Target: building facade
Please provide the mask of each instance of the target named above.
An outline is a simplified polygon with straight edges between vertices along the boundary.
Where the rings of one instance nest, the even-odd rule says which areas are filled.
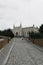
[[[20,26],[16,27],[14,25],[13,30],[14,36],[20,36],[29,37],[29,32],[36,32],[37,33],[38,32],[38,28],[33,27],[35,26],[29,27],[22,28],[22,27],[21,23]]]

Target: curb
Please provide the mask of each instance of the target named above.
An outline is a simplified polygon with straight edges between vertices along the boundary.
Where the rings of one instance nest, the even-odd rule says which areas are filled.
[[[10,54],[14,45],[14,43],[12,44],[7,56],[4,61],[2,65],[6,65],[7,62]]]

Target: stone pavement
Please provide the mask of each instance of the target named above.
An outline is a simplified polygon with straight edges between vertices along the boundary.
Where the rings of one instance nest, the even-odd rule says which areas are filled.
[[[43,65],[43,52],[41,52],[37,47],[36,49],[35,45],[31,44],[31,42],[26,42],[28,41],[24,40],[17,38],[19,39],[14,38],[12,43],[14,43],[14,45],[9,57],[7,62],[6,65]]]
[[[0,65],[5,65],[9,57],[10,53],[11,52],[14,45],[14,42],[12,45],[13,38],[10,42],[9,40],[9,43],[3,47],[0,51]]]

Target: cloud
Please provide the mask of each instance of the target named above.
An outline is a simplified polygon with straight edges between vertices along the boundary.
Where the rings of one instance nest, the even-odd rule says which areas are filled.
[[[21,21],[23,23],[23,27],[26,26],[30,26],[34,24],[38,26],[43,23],[43,0],[0,0],[0,28],[2,29],[10,27],[13,27],[11,26],[15,24],[18,25],[20,24]],[[5,25],[4,26],[4,24],[5,24]]]

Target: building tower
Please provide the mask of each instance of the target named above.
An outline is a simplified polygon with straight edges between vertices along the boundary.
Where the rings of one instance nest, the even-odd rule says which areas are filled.
[[[20,28],[22,28],[22,24],[20,22]]]

